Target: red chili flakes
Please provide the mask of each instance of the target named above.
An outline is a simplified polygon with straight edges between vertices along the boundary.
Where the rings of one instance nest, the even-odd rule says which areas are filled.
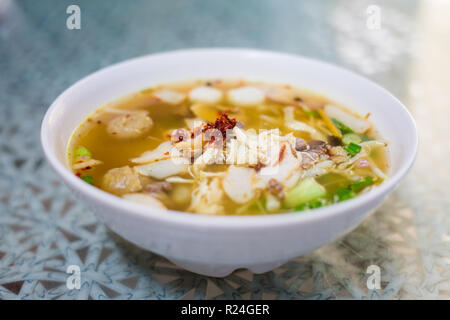
[[[169,152],[165,152],[164,155],[167,155],[165,156],[169,155]]]
[[[219,117],[216,119],[214,123],[207,123],[203,128],[203,132],[207,131],[208,130],[218,130],[222,134],[222,138],[225,139],[226,137],[226,131],[228,130],[232,130],[236,125],[237,121],[233,118],[229,118],[226,111],[221,113]]]
[[[102,121],[101,120],[97,120],[97,124],[102,124]]]
[[[81,173],[80,172],[76,172],[75,175],[79,178],[81,178]]]
[[[252,165],[248,167],[251,168],[255,170],[257,172],[259,172],[262,168],[266,167],[266,164],[263,163],[259,161],[258,162],[256,165]]]

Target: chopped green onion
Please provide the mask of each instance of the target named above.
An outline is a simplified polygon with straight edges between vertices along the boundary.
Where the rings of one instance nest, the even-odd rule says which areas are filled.
[[[315,117],[320,117],[319,113],[315,111],[304,110],[304,112],[308,115]]]
[[[334,118],[331,118],[331,120],[334,124],[341,132],[342,134],[353,133],[355,132],[350,128],[338,120]]]
[[[372,178],[371,177],[367,177],[362,180],[351,184],[350,187],[351,190],[355,192],[359,192],[361,191],[368,186],[373,184],[374,182]]]
[[[361,138],[362,142],[369,141],[373,139],[371,138],[370,137],[366,135],[362,135]]]
[[[92,176],[84,176],[80,178],[82,179],[82,180],[92,185],[94,185],[94,181]]]
[[[343,136],[342,141],[345,145],[350,145],[348,144],[353,143],[358,144],[362,142],[362,140],[360,136],[354,133],[348,133]]]
[[[286,206],[291,208],[296,207],[304,203],[310,202],[316,200],[325,196],[327,192],[323,186],[316,182],[314,178],[307,178],[302,180],[293,188],[288,191],[284,199],[284,203]]]
[[[295,211],[302,211],[304,210],[318,208],[323,206],[324,205],[324,201],[317,200],[319,201],[315,201],[304,203],[300,205],[295,208]]]
[[[362,148],[361,146],[352,142],[350,142],[350,144],[344,147],[344,150],[348,152],[351,156],[354,156],[360,152]]]
[[[75,159],[83,156],[90,157],[92,156],[91,152],[86,148],[84,147],[78,147],[74,152],[73,156]]]
[[[340,187],[336,189],[336,194],[338,203],[339,202],[344,201],[352,198],[356,196],[357,192],[358,193],[368,186],[372,185],[374,183],[373,178],[369,177],[364,178],[364,179],[354,183],[349,184],[348,187],[344,188]]]
[[[339,202],[351,199],[352,198],[356,195],[353,191],[348,188],[339,188],[336,190],[337,200]]]

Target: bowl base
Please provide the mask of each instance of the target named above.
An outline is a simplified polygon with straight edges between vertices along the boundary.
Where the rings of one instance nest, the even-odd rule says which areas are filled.
[[[273,262],[260,264],[248,265],[229,265],[204,263],[200,263],[189,261],[170,258],[166,258],[170,261],[176,265],[184,269],[197,274],[213,277],[223,277],[227,276],[233,272],[238,269],[247,269],[256,274],[264,273],[272,270],[284,264],[290,260],[277,261]]]

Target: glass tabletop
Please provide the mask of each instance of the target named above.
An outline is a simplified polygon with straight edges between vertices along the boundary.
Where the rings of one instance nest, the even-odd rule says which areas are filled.
[[[38,6],[34,1],[0,1],[0,153],[0,299],[250,299],[450,299],[450,172],[447,165],[450,154],[449,143],[450,53],[450,2],[434,0],[365,1],[348,0],[312,1],[231,0],[227,1],[178,0],[132,1],[40,1]],[[407,177],[377,211],[352,232],[328,245],[264,274],[254,274],[246,270],[239,270],[224,278],[211,278],[184,271],[161,257],[138,248],[109,231],[85,206],[76,199],[44,160],[39,139],[40,122],[47,108],[60,92],[79,79],[100,68],[136,56],[176,49],[193,47],[251,47],[294,53],[336,63],[366,76],[388,89],[406,105],[417,122],[420,138],[420,149],[415,165]],[[71,265],[80,266],[81,289],[69,289],[67,268]],[[68,29],[67,19],[72,14],[65,11],[73,3],[80,8],[80,29]],[[372,266],[380,269],[381,289],[374,289],[367,285],[374,270]]]

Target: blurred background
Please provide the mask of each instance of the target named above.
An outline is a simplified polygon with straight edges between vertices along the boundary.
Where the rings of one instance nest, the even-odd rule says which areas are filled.
[[[0,299],[89,299],[176,299],[187,298],[322,299],[345,298],[368,299],[450,299],[450,171],[448,167],[449,150],[450,90],[450,2],[445,0],[248,0],[208,1],[204,0],[100,1],[0,0]],[[178,268],[159,256],[140,250],[110,232],[68,191],[44,160],[39,141],[40,122],[48,106],[67,87],[95,70],[132,57],[164,51],[194,47],[244,47],[266,49],[298,54],[338,64],[366,76],[389,90],[406,105],[416,120],[420,137],[420,148],[415,166],[393,195],[375,213],[353,232],[332,244],[296,259],[273,271],[259,276],[242,269],[223,279],[210,278],[193,274]],[[82,286],[80,290],[68,290],[66,267],[72,264],[81,266]],[[368,290],[366,268],[375,264],[381,268],[381,290]],[[81,29],[68,29],[66,8],[74,4],[80,7]],[[373,25],[374,9],[379,11],[379,25]]]

